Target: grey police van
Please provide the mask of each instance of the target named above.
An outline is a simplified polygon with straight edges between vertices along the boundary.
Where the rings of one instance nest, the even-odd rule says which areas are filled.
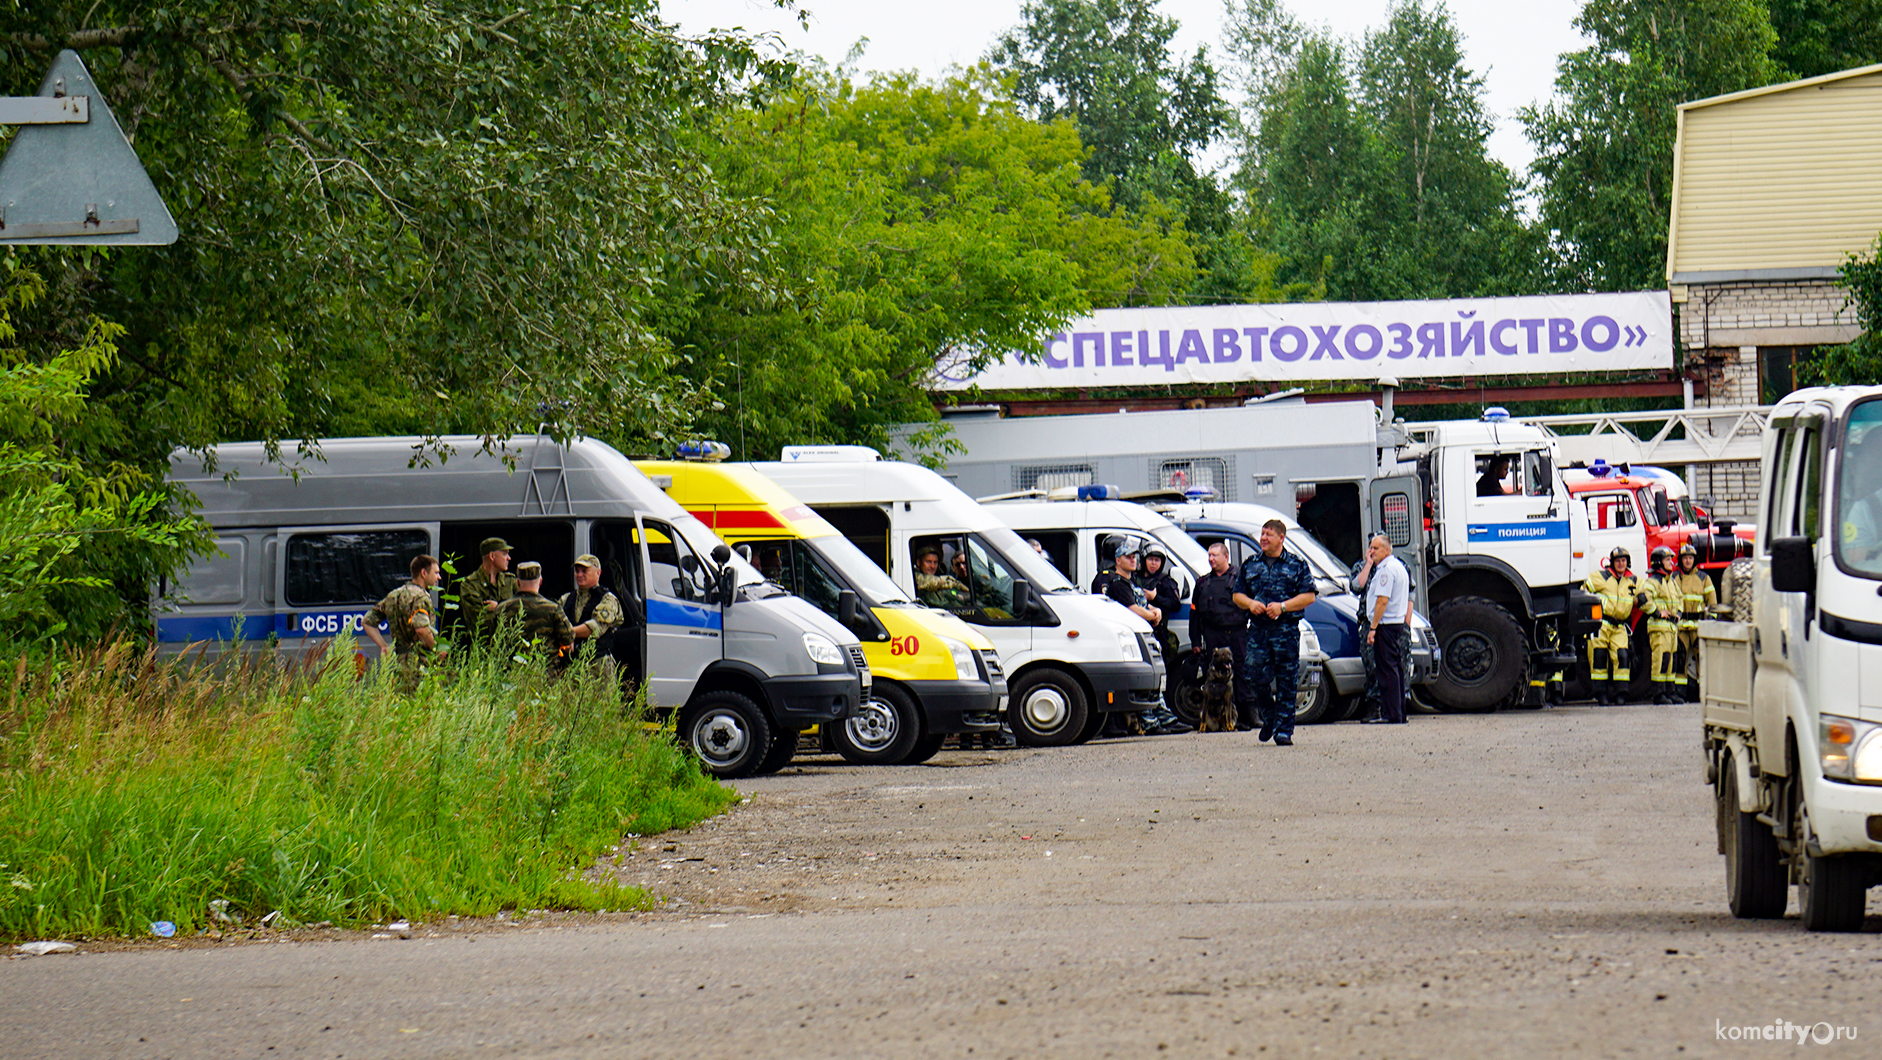
[[[716,776],[735,777],[777,770],[791,759],[801,729],[850,717],[871,680],[857,637],[834,619],[764,579],[615,449],[589,438],[561,446],[544,437],[510,442],[507,457],[483,452],[478,437],[444,438],[456,452],[443,462],[413,468],[421,438],[332,439],[290,475],[255,442],[216,446],[213,470],[185,450],[172,455],[171,480],[193,491],[223,553],[200,561],[175,583],[162,586],[155,617],[157,639],[166,651],[204,642],[307,647],[354,629],[370,606],[408,579],[410,559],[422,553],[452,559],[460,576],[477,568],[479,541],[499,536],[513,546],[513,564],[535,559],[544,567],[543,593],[552,599],[573,588],[573,559],[588,552],[602,559],[603,587],[616,592],[627,618],[612,650],[625,676],[645,684],[650,704],[663,711],[678,710],[680,735]],[[449,633],[455,611],[441,623]]]

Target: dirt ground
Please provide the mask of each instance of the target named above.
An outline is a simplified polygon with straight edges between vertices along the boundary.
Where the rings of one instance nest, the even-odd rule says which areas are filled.
[[[811,757],[777,776],[738,783],[746,803],[686,832],[637,839],[595,867],[664,897],[655,912],[592,917],[537,916],[419,924],[411,940],[367,937],[123,950],[0,962],[0,1056],[1028,1057],[1033,1056],[1872,1056],[1882,1031],[1882,920],[1857,935],[1810,935],[1792,920],[1740,923],[1727,913],[1694,707],[1635,707],[1416,718],[1407,727],[1315,726],[1284,750],[1242,734],[1112,740],[1058,751],[944,752],[927,766],[865,769]]]

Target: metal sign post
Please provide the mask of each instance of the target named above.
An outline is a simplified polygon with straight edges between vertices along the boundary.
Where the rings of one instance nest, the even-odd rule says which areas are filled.
[[[110,244],[169,245],[177,239],[177,225],[76,52],[61,50],[35,97],[0,98],[0,124],[21,125],[0,164],[0,244]]]

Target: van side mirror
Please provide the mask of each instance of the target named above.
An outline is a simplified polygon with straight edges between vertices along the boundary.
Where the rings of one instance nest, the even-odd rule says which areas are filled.
[[[732,549],[723,542],[714,547],[710,554],[713,561],[716,565],[723,566],[728,563],[732,554]]]
[[[1538,481],[1531,484],[1532,495],[1553,495],[1554,474],[1552,454],[1546,451],[1539,453],[1538,468]]]
[[[858,597],[854,591],[846,589],[838,592],[837,605],[837,618],[839,623],[853,632],[857,618]]]
[[[717,594],[722,608],[729,608],[733,604],[736,593],[736,571],[728,566],[720,569],[717,590]]]
[[[1773,589],[1779,592],[1815,592],[1816,575],[1813,544],[1810,539],[1803,537],[1774,538],[1771,543],[1771,573]]]
[[[1029,581],[1022,579],[1017,579],[1013,582],[1012,591],[1012,611],[1015,618],[1021,618],[1029,612],[1032,599],[1032,587]]]
[[[1656,490],[1654,494],[1654,508],[1657,525],[1664,527],[1671,524],[1669,498],[1665,492]]]

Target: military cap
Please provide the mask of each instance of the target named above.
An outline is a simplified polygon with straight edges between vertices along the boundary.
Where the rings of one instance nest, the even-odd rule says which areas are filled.
[[[491,537],[482,540],[479,547],[479,555],[486,555],[497,551],[508,552],[512,551],[512,547],[505,539],[498,537]]]
[[[575,558],[573,566],[578,567],[583,567],[596,569],[600,569],[601,563],[597,556],[590,554],[582,554]]]
[[[542,566],[540,562],[534,561],[526,561],[518,564],[515,572],[518,580],[525,581],[540,579],[542,575]]]

